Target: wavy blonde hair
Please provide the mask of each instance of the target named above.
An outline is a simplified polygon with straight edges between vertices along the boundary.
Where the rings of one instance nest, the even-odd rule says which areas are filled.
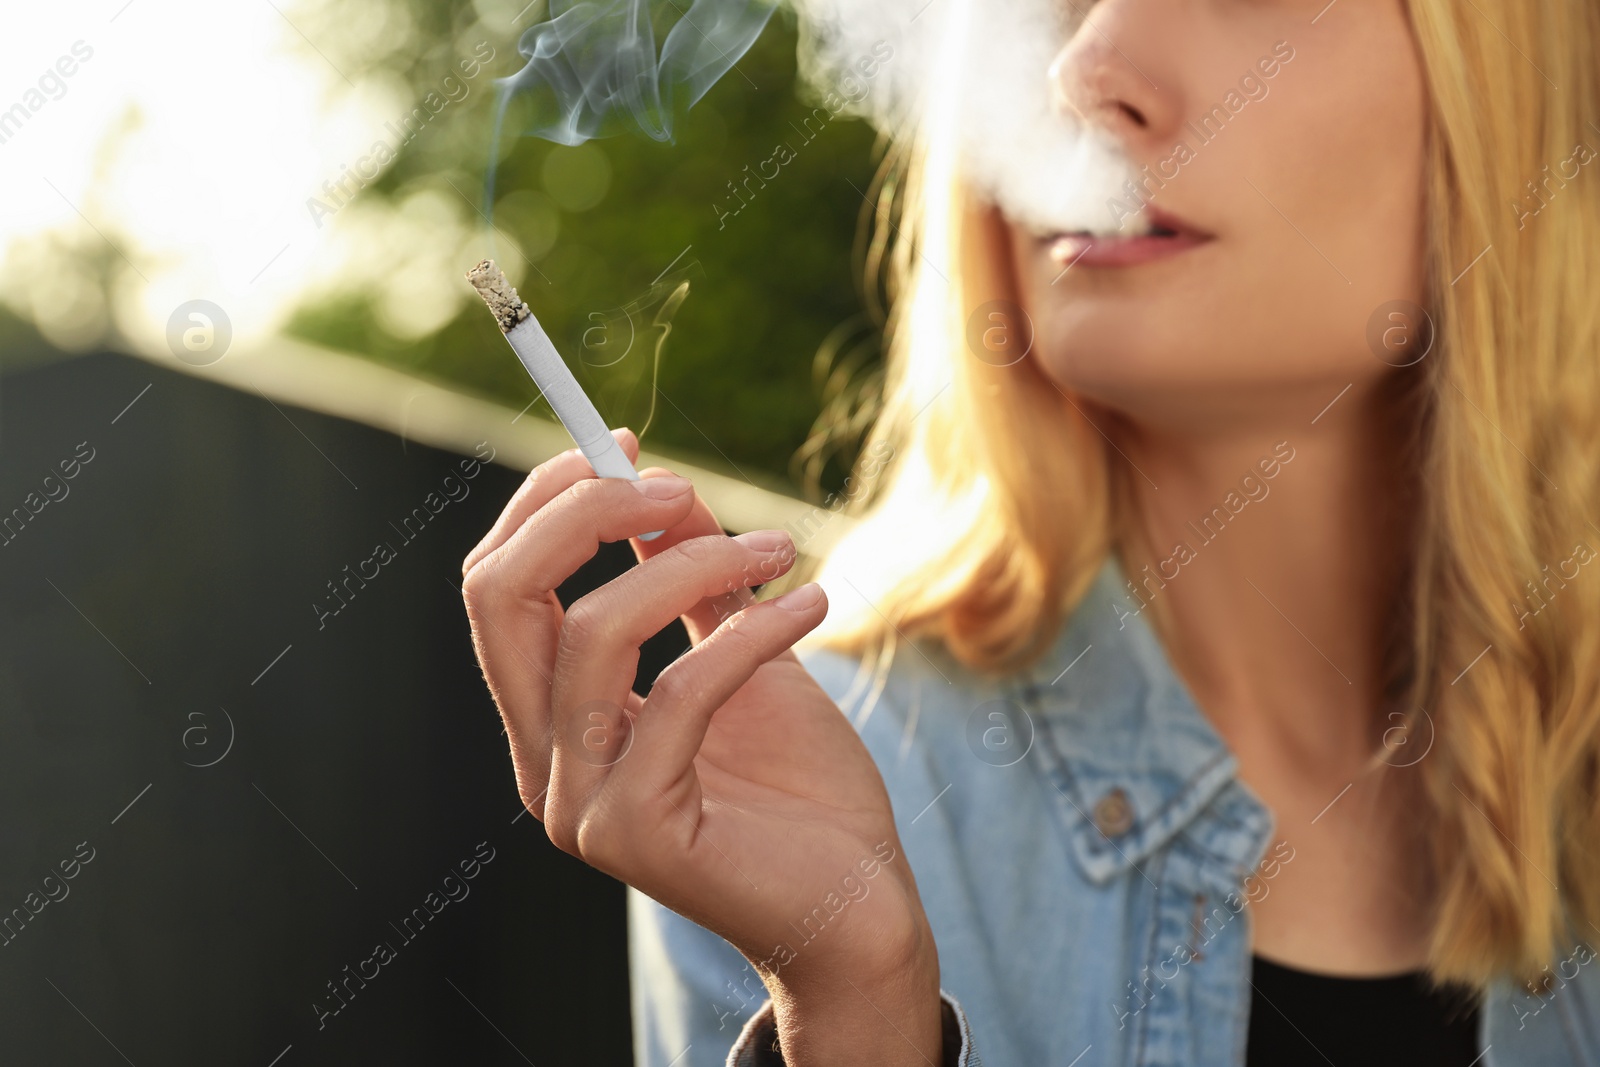
[[[1578,933],[1600,932],[1600,573],[1551,580],[1552,571],[1600,539],[1593,514],[1600,449],[1600,382],[1596,250],[1600,245],[1600,177],[1581,174],[1555,193],[1561,221],[1518,218],[1531,185],[1579,145],[1599,144],[1600,6],[1575,0],[1413,0],[1408,7],[1429,90],[1427,252],[1434,349],[1411,373],[1419,426],[1414,459],[1420,495],[1397,614],[1410,628],[1399,645],[1401,705],[1426,710],[1437,736],[1420,769],[1437,897],[1427,966],[1436,979],[1480,986],[1503,974],[1532,984]],[[802,455],[815,472],[833,449],[858,451],[845,513],[851,527],[824,557],[804,559],[772,592],[817,577],[832,593],[829,619],[805,641],[853,654],[884,671],[898,641],[931,638],[972,671],[996,677],[1029,665],[1047,650],[1101,565],[1130,529],[1123,465],[1111,463],[1100,427],[1116,417],[1055,385],[1030,359],[1002,369],[973,357],[966,341],[969,314],[989,300],[1015,299],[998,218],[963,187],[948,121],[884,138],[862,264],[867,278],[885,277],[884,365],[853,392],[835,386]],[[929,113],[950,115],[948,94]]]

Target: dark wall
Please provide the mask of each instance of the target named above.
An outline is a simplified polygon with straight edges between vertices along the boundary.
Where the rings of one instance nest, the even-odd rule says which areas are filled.
[[[521,813],[501,724],[475,664],[459,590],[460,564],[521,480],[521,474],[488,464],[408,541],[395,526],[461,470],[459,457],[356,424],[284,406],[120,356],[96,355],[30,368],[0,380],[0,517],[23,509],[0,538],[0,915],[11,916],[0,945],[0,1059],[7,1063],[470,1064],[628,1063],[630,1050],[622,886],[552,847],[538,821]],[[327,585],[370,557],[382,541],[396,554],[337,614]],[[565,603],[632,564],[631,550],[611,544],[561,591]],[[646,646],[640,690],[686,643],[677,623]],[[484,427],[488,448],[505,427]]]

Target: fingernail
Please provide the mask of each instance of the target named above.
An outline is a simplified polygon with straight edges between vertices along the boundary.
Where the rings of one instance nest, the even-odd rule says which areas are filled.
[[[820,599],[822,595],[821,585],[815,582],[810,582],[773,599],[772,603],[786,610],[799,611],[807,609],[815,605]]]
[[[636,490],[650,498],[661,500],[674,498],[689,490],[691,484],[689,479],[678,476],[662,476],[642,479],[630,482]]]
[[[748,532],[735,536],[734,540],[756,551],[763,552],[771,552],[786,547],[790,541],[788,534],[780,530],[765,529]]]

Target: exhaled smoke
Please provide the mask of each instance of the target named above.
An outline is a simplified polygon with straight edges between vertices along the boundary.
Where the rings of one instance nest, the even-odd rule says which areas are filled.
[[[1128,213],[1128,183],[1137,173],[1109,139],[1081,125],[1052,104],[1047,68],[1075,29],[1081,7],[1065,0],[792,0],[801,17],[800,65],[805,80],[822,90],[837,88],[881,40],[891,43],[894,55],[860,93],[845,93],[847,108],[887,132],[900,132],[907,123],[954,122],[963,173],[1013,220],[1043,231],[1116,229]],[[931,114],[940,98],[950,99],[949,113]]]
[[[1047,68],[1075,29],[1080,8],[1069,0],[790,0],[801,18],[800,65],[804,81],[840,102],[829,106],[864,118],[882,130],[901,134],[909,123],[954,122],[962,171],[1015,221],[1039,230],[1117,229],[1137,203],[1127,185],[1137,174],[1112,142],[1077,123],[1052,102]],[[674,0],[664,0],[659,13],[674,20],[658,52],[651,0],[550,0],[549,17],[525,31],[518,48],[528,61],[517,74],[501,79],[496,144],[510,99],[526,95],[531,117],[524,131],[569,146],[636,127],[657,141],[671,141],[676,111],[691,106],[744,55],[765,27],[778,0],[693,0],[686,11]],[[952,101],[933,114],[929,100]]]
[[[532,116],[525,132],[569,146],[636,127],[657,141],[671,141],[676,108],[690,108],[731,68],[756,40],[774,12],[773,0],[694,0],[686,10],[672,0],[657,5],[645,0],[550,0],[548,18],[524,31],[517,48],[527,61],[520,72],[500,80],[500,120],[512,96],[527,95]],[[658,11],[677,15],[658,52],[654,21]]]

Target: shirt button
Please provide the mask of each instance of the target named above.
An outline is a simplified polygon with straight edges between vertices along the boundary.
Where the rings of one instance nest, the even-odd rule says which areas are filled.
[[[1129,798],[1122,788],[1116,787],[1109,791],[1096,803],[1093,813],[1095,825],[1104,836],[1111,837],[1118,836],[1128,831],[1133,824],[1134,814]]]

